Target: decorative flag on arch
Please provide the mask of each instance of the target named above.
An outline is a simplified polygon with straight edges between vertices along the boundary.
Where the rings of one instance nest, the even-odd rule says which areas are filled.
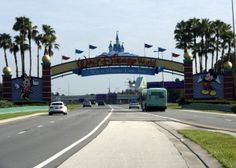
[[[144,42],[144,47],[147,48],[151,48],[153,46],[145,43]]]
[[[75,49],[75,53],[78,54],[80,54],[84,52],[81,50]]]
[[[62,55],[62,60],[66,60],[70,59],[70,57]]]
[[[181,54],[172,53],[172,57],[179,57],[180,55]]]
[[[162,52],[166,51],[166,49],[159,47],[158,48],[158,52]]]
[[[96,49],[97,47],[98,46],[89,45],[89,49]]]

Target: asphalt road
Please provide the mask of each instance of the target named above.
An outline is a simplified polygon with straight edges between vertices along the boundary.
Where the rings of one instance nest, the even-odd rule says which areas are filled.
[[[189,122],[194,124],[198,124],[207,126],[214,127],[226,130],[228,129],[230,130],[234,130],[236,133],[236,115],[229,114],[225,114],[208,112],[198,112],[194,110],[175,110],[169,109],[165,111],[167,112],[151,112],[151,113],[159,116],[168,117],[183,121]]]
[[[45,115],[23,120],[13,122],[1,125],[0,126],[0,168],[31,168],[39,164],[47,159],[65,148],[86,135],[91,131],[107,116],[111,109],[107,106],[105,107],[90,108],[86,108],[69,113],[67,116],[61,115],[55,115],[51,116]]]
[[[190,123],[212,127],[220,128],[223,129],[228,130],[226,129],[234,130],[236,133],[236,114],[212,113],[214,112],[204,112],[193,110],[188,109],[184,110],[172,109],[168,109],[164,112],[154,112],[156,111],[147,112],[147,114],[151,114],[164,117],[167,117],[171,119],[175,119]],[[128,105],[123,105],[122,106],[118,106],[116,107],[120,109],[120,111],[131,111],[128,109]],[[132,111],[141,112],[141,110],[139,109],[132,109]]]
[[[0,168],[31,168],[38,165],[85,136],[101,123],[111,110],[110,106],[101,106],[103,107],[84,108],[70,113],[66,116],[62,115],[57,115],[51,116],[45,115],[0,125]],[[112,105],[113,113],[109,120],[128,121],[167,121],[172,118],[197,124],[209,125],[210,126],[236,130],[236,115],[226,115],[209,113],[199,112],[194,112],[190,110],[182,111],[184,110],[175,110],[167,109],[166,112],[149,112],[145,113],[138,109],[128,109],[128,105]],[[56,167],[54,166],[48,165],[45,167]]]

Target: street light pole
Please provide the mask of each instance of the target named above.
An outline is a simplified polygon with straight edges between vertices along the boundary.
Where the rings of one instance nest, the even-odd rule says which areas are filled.
[[[233,0],[231,0],[232,12],[232,19],[233,29],[234,39],[233,43],[234,47],[234,55],[233,59],[234,57],[233,62],[234,60],[233,66],[233,70],[234,84],[234,99],[236,99],[236,50],[235,35],[235,27],[234,12],[234,4]]]

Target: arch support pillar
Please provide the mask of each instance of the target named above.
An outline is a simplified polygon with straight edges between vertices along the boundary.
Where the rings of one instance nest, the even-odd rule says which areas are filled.
[[[187,60],[189,61],[184,61],[184,98],[187,100],[193,99],[193,73],[192,60]]]
[[[51,102],[51,64],[49,63],[42,63],[42,95],[43,101],[49,102],[48,103],[49,105]]]
[[[2,75],[3,82],[2,83],[2,94],[3,94],[2,96],[4,100],[6,100],[11,101],[12,99],[12,75],[4,75],[6,74]]]
[[[234,80],[233,73],[230,71],[227,72],[227,70],[224,74],[224,98],[230,100],[234,99]]]

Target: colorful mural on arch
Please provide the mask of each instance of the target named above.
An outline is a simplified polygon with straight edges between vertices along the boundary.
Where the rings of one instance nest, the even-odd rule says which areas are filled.
[[[12,101],[42,101],[42,80],[41,78],[28,76],[27,74],[23,74],[20,78],[16,78],[12,79]]]
[[[193,77],[193,98],[196,99],[219,99],[224,98],[224,79],[223,75],[219,75],[215,73],[211,68],[208,72],[200,74],[195,74]]]

